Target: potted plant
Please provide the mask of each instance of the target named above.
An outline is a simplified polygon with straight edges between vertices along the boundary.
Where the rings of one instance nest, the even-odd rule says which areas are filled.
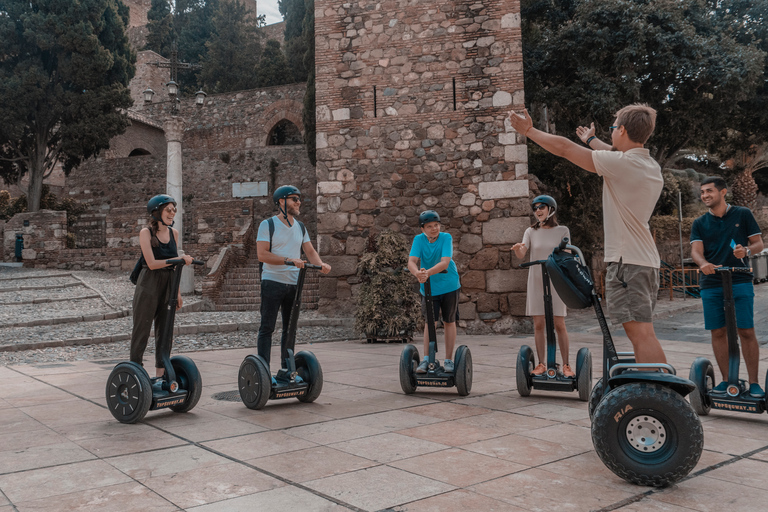
[[[407,269],[408,247],[406,240],[402,235],[393,231],[384,231],[378,237],[370,236],[366,249],[357,266],[357,274],[361,281],[355,318],[357,331],[365,336],[368,342],[383,341],[410,342],[420,316],[420,304],[415,285],[416,281]]]

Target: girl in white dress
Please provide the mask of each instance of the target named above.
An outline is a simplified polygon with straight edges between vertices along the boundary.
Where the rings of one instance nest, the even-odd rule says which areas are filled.
[[[519,259],[523,259],[528,251],[531,250],[530,261],[546,259],[565,237],[571,238],[567,227],[558,225],[555,216],[557,205],[555,200],[551,196],[543,195],[535,198],[531,204],[537,221],[525,231],[523,241],[514,245],[511,249]],[[526,315],[533,316],[536,350],[539,363],[532,373],[541,376],[546,370],[546,327],[541,268],[539,264],[529,268],[527,288]],[[554,288],[551,286],[555,330],[563,362],[562,372],[565,377],[576,377],[569,364],[569,339],[565,324],[566,307]]]

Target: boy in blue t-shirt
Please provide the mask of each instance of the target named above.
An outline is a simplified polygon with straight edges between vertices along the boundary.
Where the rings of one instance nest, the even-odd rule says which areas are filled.
[[[428,210],[420,213],[419,222],[423,233],[415,237],[409,254],[408,269],[421,283],[420,290],[422,297],[422,313],[426,319],[426,301],[424,297],[424,283],[430,277],[431,288],[434,310],[434,318],[437,319],[441,311],[444,328],[445,352],[444,368],[446,372],[454,372],[453,353],[457,332],[456,322],[458,318],[458,310],[460,283],[457,267],[452,259],[453,249],[452,235],[440,232],[440,216],[434,211]],[[416,373],[427,373],[428,357],[426,354],[416,370]],[[425,323],[424,338],[424,353],[428,354],[429,350],[428,327]]]

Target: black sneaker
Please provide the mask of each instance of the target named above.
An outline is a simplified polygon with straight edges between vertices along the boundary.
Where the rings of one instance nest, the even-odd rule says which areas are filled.
[[[422,374],[427,373],[429,362],[428,358],[426,357],[425,357],[418,366],[415,371],[417,373]]]

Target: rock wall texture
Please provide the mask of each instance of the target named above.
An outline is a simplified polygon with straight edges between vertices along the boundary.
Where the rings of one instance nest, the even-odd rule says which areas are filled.
[[[386,228],[398,231],[410,238],[419,233],[418,214],[425,209],[437,210],[455,242],[454,255],[462,280],[461,322],[474,331],[514,331],[524,310],[527,271],[514,268],[509,249],[530,225],[529,187],[526,148],[521,137],[504,126],[510,108],[524,104],[519,1],[495,0],[441,4],[422,0],[357,1],[342,4],[325,0],[315,2],[316,16],[318,242],[323,255],[334,267],[337,282],[321,282],[321,309],[336,309],[337,299],[354,299],[357,283],[355,268],[368,236]]]

